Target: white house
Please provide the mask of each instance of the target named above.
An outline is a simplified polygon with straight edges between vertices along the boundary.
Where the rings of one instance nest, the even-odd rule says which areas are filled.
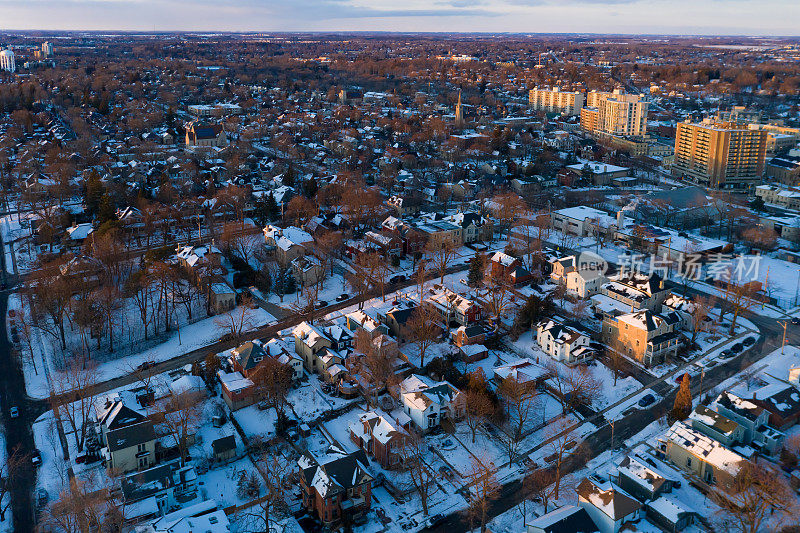
[[[643,505],[637,500],[618,487],[609,482],[602,482],[593,478],[584,478],[578,486],[579,506],[587,512],[601,533],[618,533],[626,523],[635,522],[644,517]]]
[[[579,362],[588,359],[593,355],[593,351],[589,346],[589,337],[569,327],[563,325],[553,320],[539,322],[536,329],[536,340],[543,350],[552,358],[568,364]]]
[[[598,293],[603,285],[607,280],[605,276],[597,272],[589,270],[583,270],[579,269],[566,274],[566,288],[568,292],[582,298],[586,298]]]
[[[424,432],[437,427],[443,418],[457,420],[463,416],[465,399],[463,394],[447,381],[436,382],[425,376],[411,375],[400,384],[400,396],[403,409],[417,427]]]

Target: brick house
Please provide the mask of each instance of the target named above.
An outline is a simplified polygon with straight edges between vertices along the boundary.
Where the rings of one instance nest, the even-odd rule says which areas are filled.
[[[394,469],[399,467],[402,459],[401,451],[409,435],[411,418],[399,411],[397,420],[383,413],[371,411],[359,416],[359,420],[349,426],[350,440],[370,455],[385,469]]]
[[[331,527],[346,519],[362,515],[368,511],[371,505],[372,476],[367,469],[368,461],[366,453],[362,449],[348,455],[340,450],[333,448],[331,453],[323,458],[318,459],[308,456],[302,456],[298,463],[300,470],[300,481],[304,507],[311,513],[315,513],[326,527]]]
[[[533,279],[533,275],[526,269],[522,265],[520,260],[502,252],[496,252],[490,259],[491,266],[490,271],[492,278],[502,280],[512,285],[515,285],[528,282]]]
[[[660,364],[666,360],[668,356],[675,358],[682,336],[675,328],[680,322],[680,318],[674,312],[662,316],[645,309],[637,312],[611,317],[607,317],[603,322],[601,337],[604,343],[620,353],[636,360],[649,367]]]

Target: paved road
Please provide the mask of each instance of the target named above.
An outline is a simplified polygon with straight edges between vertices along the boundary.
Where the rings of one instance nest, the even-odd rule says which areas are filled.
[[[34,447],[32,424],[42,411],[41,404],[28,398],[25,389],[23,373],[14,355],[6,333],[5,320],[0,328],[0,366],[3,370],[0,374],[0,405],[2,405],[2,419],[5,429],[6,446],[9,457],[17,448],[22,453],[28,454]],[[14,481],[11,489],[12,507],[14,523],[13,531],[17,533],[28,533],[34,530],[32,495],[36,479],[35,470],[31,467],[25,469]],[[4,291],[0,296],[0,312],[5,318],[7,310],[8,293]],[[13,406],[19,407],[20,417],[12,419],[8,410]]]

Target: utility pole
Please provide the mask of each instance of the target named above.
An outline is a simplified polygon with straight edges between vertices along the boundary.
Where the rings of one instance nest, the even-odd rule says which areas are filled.
[[[786,334],[788,323],[788,321],[784,321],[782,322],[778,321],[778,324],[782,326],[783,328],[783,334],[781,348],[781,354],[783,354],[786,341]]]

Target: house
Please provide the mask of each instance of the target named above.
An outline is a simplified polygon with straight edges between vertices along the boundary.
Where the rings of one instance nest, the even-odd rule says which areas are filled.
[[[381,323],[377,318],[372,316],[365,310],[357,310],[345,315],[347,328],[354,334],[359,330],[364,330],[372,337],[389,333],[389,329],[386,325]]]
[[[493,378],[498,385],[507,379],[512,379],[528,388],[532,390],[543,380],[550,374],[546,369],[528,358],[523,358],[504,365],[494,367],[493,372]]]
[[[758,406],[763,408],[769,412],[769,424],[773,427],[781,431],[785,431],[797,423],[800,416],[800,390],[793,384],[775,383],[761,388],[755,391],[750,402]]]
[[[132,520],[152,517],[162,515],[178,506],[181,500],[193,499],[196,495],[198,475],[192,466],[181,467],[173,463],[160,465],[124,476],[120,482],[122,495],[126,510],[126,520]]]
[[[481,317],[482,310],[481,306],[471,300],[464,297],[445,287],[438,288],[440,289],[435,289],[433,294],[425,298],[424,303],[432,308],[439,316],[444,329],[447,329],[451,323],[456,323],[463,326],[476,323]]]
[[[274,338],[265,343],[257,339],[246,342],[231,351],[231,361],[234,370],[241,373],[244,377],[251,378],[255,373],[259,364],[266,358],[271,358],[291,369],[293,379],[300,379],[303,374],[303,361],[290,347],[283,339]]]
[[[720,415],[724,416],[738,424],[742,431],[740,442],[752,446],[765,455],[773,455],[782,448],[785,436],[782,432],[769,425],[772,416],[769,410],[752,401],[741,398],[730,392],[722,392],[711,405]]]
[[[333,365],[343,363],[344,357],[338,352],[346,352],[352,349],[353,336],[347,329],[337,325],[321,326],[315,326],[305,321],[294,328],[293,333],[295,340],[295,352],[302,358],[307,370],[325,376],[325,372]]]
[[[579,206],[564,208],[551,213],[550,222],[551,228],[562,233],[579,237],[604,235],[616,228],[617,220],[605,212],[591,207],[579,205]]]
[[[463,416],[465,399],[461,392],[447,381],[435,382],[427,377],[413,374],[400,383],[400,398],[403,408],[419,430],[426,432],[438,426],[442,420],[447,419],[458,420]]]
[[[214,245],[188,245],[184,246],[179,246],[176,250],[175,259],[188,271],[199,277],[203,273],[203,269],[212,266],[221,264],[222,260],[222,255],[219,249]]]
[[[331,527],[346,518],[351,519],[368,511],[371,505],[372,477],[367,468],[368,462],[366,453],[362,449],[348,455],[337,448],[333,448],[331,453],[319,459],[308,456],[302,456],[298,463],[300,467],[300,483],[302,491],[304,507],[311,513],[315,513],[326,527]]]
[[[676,533],[683,530],[697,521],[698,515],[696,511],[687,509],[685,505],[674,496],[668,495],[646,503],[646,513],[648,520],[656,525],[663,531],[671,533]]]
[[[566,277],[566,288],[568,293],[578,296],[580,298],[587,298],[599,292],[601,288],[607,281],[606,277],[601,273],[593,270],[579,269],[568,273]]]
[[[66,237],[69,243],[75,245],[79,245],[85,241],[93,232],[93,225],[90,223],[83,223],[81,224],[74,224],[66,230]]]
[[[295,279],[301,286],[314,285],[320,282],[324,277],[325,269],[321,261],[316,257],[312,255],[299,256],[292,260],[290,264],[293,275]]]
[[[237,450],[236,441],[234,435],[227,435],[227,436],[216,439],[212,442],[212,456],[215,462],[224,462],[232,459],[236,457]]]
[[[674,327],[681,321],[675,314],[660,316],[646,309],[637,312],[611,317],[606,317],[603,321],[601,339],[612,349],[649,367],[663,363],[668,357],[675,358],[682,336]]]
[[[527,533],[596,533],[597,527],[587,512],[584,508],[572,505],[566,505],[541,516],[528,523],[527,528]]]
[[[629,274],[610,277],[608,282],[601,286],[601,293],[612,299],[616,300],[629,307],[632,311],[642,309],[657,311],[665,300],[669,293],[660,277],[656,274],[648,275],[633,272]]]
[[[236,306],[236,291],[226,283],[219,282],[215,283],[212,283],[210,289],[210,307],[213,314],[223,314],[234,309]]]
[[[522,265],[520,260],[502,252],[496,252],[490,259],[491,268],[490,269],[490,274],[493,279],[501,280],[506,283],[513,285],[529,282],[533,279],[533,275],[526,269]]]
[[[210,124],[197,120],[195,120],[186,125],[185,143],[187,147],[224,147],[227,143],[227,137],[223,127],[219,124]]]
[[[358,421],[350,425],[348,429],[351,440],[360,448],[373,457],[384,469],[394,469],[400,466],[402,459],[402,450],[408,440],[411,421],[410,417],[399,410],[397,419],[380,412],[371,411],[360,415]]]
[[[148,469],[156,464],[156,436],[153,423],[142,414],[125,405],[119,396],[108,396],[104,402],[97,404],[95,409],[96,421],[96,431],[100,442],[103,461],[107,469],[115,475],[132,471]]]
[[[463,243],[463,231],[461,226],[452,223],[445,220],[432,221],[428,219],[418,223],[414,227],[426,238],[428,247],[432,249],[439,248],[447,245],[455,247],[460,247]]]
[[[284,268],[288,268],[293,260],[306,254],[307,250],[314,242],[313,237],[308,233],[300,228],[293,226],[282,228],[272,225],[267,225],[263,230],[267,247],[273,252],[277,262]]]
[[[462,325],[451,334],[454,344],[458,347],[477,344],[482,344],[486,338],[486,331],[480,325]]]
[[[180,509],[145,523],[139,523],[136,527],[136,533],[184,533],[196,531],[206,533],[230,533],[230,523],[224,510],[217,508],[217,504],[212,500],[207,500]]]
[[[688,421],[692,428],[716,440],[729,448],[737,445],[743,443],[744,429],[736,422],[731,420],[719,413],[710,409],[703,405],[698,405],[690,415]]]
[[[401,342],[405,341],[405,327],[406,323],[418,306],[414,303],[410,301],[404,301],[393,307],[384,313],[379,313],[378,318],[388,329],[390,334]]]
[[[644,460],[626,455],[617,466],[616,473],[611,478],[619,487],[634,497],[641,501],[653,500],[658,498],[663,494],[667,493],[680,484],[680,480],[672,479],[658,470],[654,465],[647,464]]]
[[[626,524],[638,521],[645,516],[642,504],[623,490],[612,483],[594,478],[584,478],[579,484],[577,489],[579,500],[579,506],[586,511],[601,533],[615,533],[626,530]]]
[[[222,397],[229,409],[233,411],[252,405],[257,399],[254,382],[248,378],[246,378],[239,372],[225,372],[221,370],[216,374],[220,381]]]
[[[463,243],[468,244],[492,240],[494,231],[492,222],[478,213],[472,212],[461,212],[445,217],[444,220],[462,228],[461,234]]]
[[[553,359],[569,364],[573,364],[587,360],[593,356],[594,352],[589,346],[589,337],[572,328],[563,325],[553,320],[539,322],[535,330],[537,343]]]
[[[679,468],[683,470],[696,475],[703,481],[710,484],[719,484],[724,487],[730,487],[745,458],[724,446],[719,442],[692,428],[683,422],[678,421],[671,426],[664,437],[659,439],[657,447],[657,455],[666,458]]]

